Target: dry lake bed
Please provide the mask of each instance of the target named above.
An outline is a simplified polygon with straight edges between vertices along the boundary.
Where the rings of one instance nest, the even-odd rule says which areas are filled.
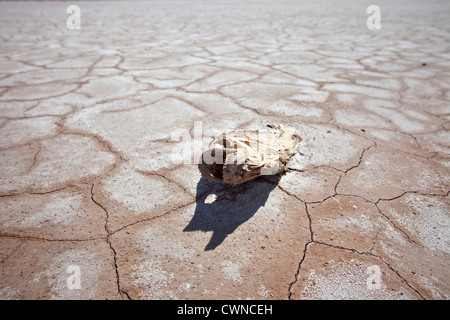
[[[280,1],[190,1],[0,2],[0,299],[450,299],[450,30],[450,2],[446,1]],[[294,128],[302,140],[283,175],[264,176],[235,187],[202,179],[196,164],[197,156],[215,133],[225,130],[263,128],[275,122]]]

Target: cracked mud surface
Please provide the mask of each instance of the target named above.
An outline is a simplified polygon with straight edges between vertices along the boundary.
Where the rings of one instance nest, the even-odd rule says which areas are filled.
[[[0,2],[0,299],[449,299],[450,293],[450,142],[450,30],[447,21],[450,11],[448,2],[380,2],[382,30],[370,30],[365,26],[367,4],[344,1],[333,7],[328,3],[281,4],[182,2],[89,2],[81,2],[81,30],[70,30],[65,26],[67,2]],[[300,150],[289,163],[290,171],[281,176],[260,178],[235,188],[204,181],[195,164],[175,163],[171,157],[175,147],[188,143],[170,140],[176,128],[190,131],[193,147],[206,144],[194,134],[200,121],[203,131],[254,128],[278,122],[295,128],[302,139]],[[74,266],[79,268],[79,289],[68,284]],[[189,155],[177,154],[184,161]]]

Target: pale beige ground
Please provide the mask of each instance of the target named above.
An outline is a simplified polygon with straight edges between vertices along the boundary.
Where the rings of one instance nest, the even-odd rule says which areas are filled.
[[[96,2],[77,2],[81,9],[81,30],[69,30],[66,25],[68,2],[0,2],[0,299],[433,299],[450,298],[450,200],[449,195],[450,167],[450,1],[396,1],[368,3],[363,1],[315,2],[308,1],[272,2]],[[263,127],[268,123],[281,123],[294,127],[302,138],[299,152],[290,163],[291,171],[280,177],[266,177],[234,188],[203,181],[186,147],[197,149],[209,141],[206,131]],[[373,3],[381,7],[381,30],[368,30],[366,8]],[[190,139],[173,139],[177,132],[188,132]],[[74,275],[80,280],[80,287],[73,287]]]

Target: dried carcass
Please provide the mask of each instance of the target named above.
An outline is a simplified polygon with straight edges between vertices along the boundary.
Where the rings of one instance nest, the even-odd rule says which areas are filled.
[[[262,175],[271,175],[280,173],[285,171],[286,166],[290,159],[297,151],[301,138],[296,134],[295,129],[278,124],[279,125],[268,125],[266,129],[243,130],[234,130],[223,133],[213,140],[208,147],[202,154],[199,165],[200,172],[205,179],[211,180],[216,182],[227,183],[236,185],[253,179]]]

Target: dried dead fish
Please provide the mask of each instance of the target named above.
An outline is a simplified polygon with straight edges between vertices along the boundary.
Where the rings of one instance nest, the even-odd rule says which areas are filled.
[[[298,146],[301,139],[295,132],[295,129],[279,125],[268,125],[267,129],[243,130],[236,130],[225,132],[214,139],[203,153],[200,160],[199,169],[204,178],[213,181],[222,183],[239,184],[253,179],[262,175],[270,175],[280,173],[284,170],[291,157],[297,152]]]

